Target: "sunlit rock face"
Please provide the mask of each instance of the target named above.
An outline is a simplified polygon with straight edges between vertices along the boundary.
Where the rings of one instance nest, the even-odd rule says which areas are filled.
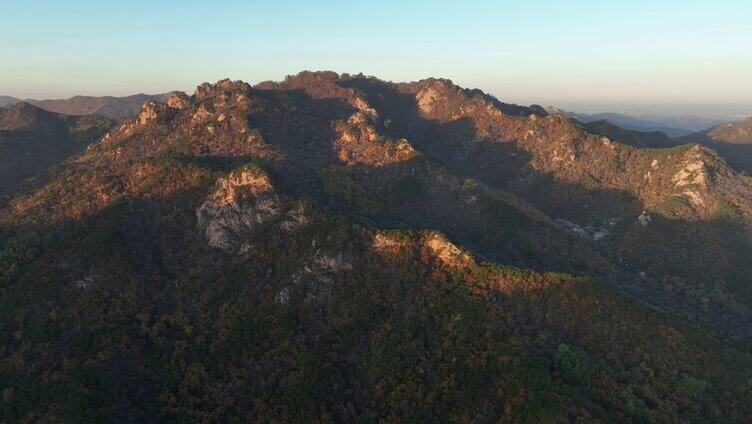
[[[253,252],[252,235],[262,226],[273,223],[276,229],[289,232],[299,229],[310,221],[308,208],[304,202],[285,202],[278,194],[266,173],[255,165],[247,165],[219,179],[214,190],[196,212],[198,229],[206,236],[209,245],[225,250],[229,250],[240,247],[241,253],[247,254]]]
[[[210,245],[223,249],[231,249],[238,246],[244,238],[254,232],[256,228],[281,213],[282,205],[267,175],[257,168],[251,167],[246,167],[231,173],[226,177],[219,180],[215,190],[197,210],[198,227],[205,235]]]

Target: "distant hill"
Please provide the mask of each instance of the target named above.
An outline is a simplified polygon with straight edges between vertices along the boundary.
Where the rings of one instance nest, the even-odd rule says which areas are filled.
[[[623,128],[612,123],[606,120],[589,122],[585,124],[587,130],[594,133],[603,135],[634,147],[669,147],[677,144],[666,133],[659,131],[653,131],[649,132]]]
[[[27,99],[23,100],[9,96],[0,96],[0,107],[6,107],[23,101],[48,111],[69,115],[97,115],[117,120],[131,117],[137,114],[144,102],[152,100],[157,101],[164,100],[169,93],[152,95],[144,94],[138,94],[124,97],[106,96],[99,97],[93,96],[76,96],[66,99],[47,100]]]
[[[752,144],[752,117],[743,121],[719,124],[708,129],[688,136],[687,139],[704,139],[708,141],[723,142],[734,144]]]
[[[0,107],[5,107],[10,106],[17,103],[21,101],[19,99],[9,96],[0,95]]]
[[[593,114],[559,111],[584,123],[587,123],[605,120],[626,129],[648,132],[654,132],[659,131],[664,133],[673,138],[684,136],[698,130],[707,128],[720,122],[719,120],[696,117],[658,118],[653,120],[635,117],[618,113],[601,113]]]
[[[703,130],[715,125],[723,123],[725,121],[719,119],[693,116],[664,117],[656,116],[640,116],[637,118],[648,121],[652,121],[664,126],[678,128],[691,131],[698,131]]]
[[[718,124],[707,129],[672,138],[662,131],[647,131],[628,128],[630,124],[636,122],[636,118],[627,117],[624,115],[612,114],[586,115],[584,119],[581,114],[564,112],[549,107],[549,112],[554,112],[574,118],[581,122],[588,131],[606,136],[634,147],[653,148],[662,148],[690,144],[698,144],[711,147],[733,168],[740,171],[752,172],[752,118],[745,121]],[[618,119],[625,119],[628,124],[617,124],[611,120],[587,121],[593,116],[613,116],[618,115]],[[688,122],[693,120],[687,118]]]
[[[730,165],[738,169],[752,172],[752,117],[743,121],[719,124],[703,131],[696,132],[686,136],[677,139],[676,142],[687,143],[697,143],[713,147],[723,156]]]
[[[84,96],[75,96],[68,99],[52,100],[28,100],[28,102],[40,108],[54,112],[71,115],[90,115],[94,114],[113,119],[121,119],[131,117],[137,114],[144,102],[152,100],[155,101],[160,101],[164,99],[167,94],[146,95],[148,94],[137,94],[132,96],[120,97],[106,96],[102,97]]]
[[[25,102],[20,102],[6,109],[0,108],[0,195],[13,192],[27,179],[51,166],[62,162],[71,156],[79,152],[87,145],[101,136],[114,122],[107,118],[95,116],[70,116],[49,112]]]

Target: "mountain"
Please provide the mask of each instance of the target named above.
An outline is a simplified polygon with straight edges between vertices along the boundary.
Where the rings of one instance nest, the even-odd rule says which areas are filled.
[[[752,144],[752,117],[742,121],[720,124],[686,137],[687,140],[698,140],[702,142],[711,142],[737,144]]]
[[[752,177],[735,172],[713,149],[695,144],[660,149],[636,147],[592,131],[584,124],[541,108],[507,104],[480,91],[461,88],[442,78],[396,84],[361,75],[303,72],[279,82],[246,83],[227,80],[199,85],[193,95],[174,92],[163,102],[147,101],[135,117],[122,122],[39,184],[0,202],[0,340],[0,380],[3,384],[2,419],[12,422],[57,421],[300,421],[747,422],[752,418],[750,352]]]
[[[57,114],[43,110],[24,102],[20,102],[6,109],[0,108],[0,195],[13,192],[27,179],[57,164],[78,153],[103,134],[112,126],[113,122],[105,118],[90,116],[79,117]]]
[[[563,113],[584,123],[589,123],[599,121],[608,121],[621,127],[626,129],[644,132],[662,132],[673,138],[685,136],[691,133],[717,124],[722,122],[716,119],[695,117],[691,116],[677,117],[661,117],[655,116],[635,117],[618,113],[602,113],[592,114],[560,111]]]
[[[738,169],[752,172],[752,117],[743,121],[719,124],[703,131],[696,132],[681,138],[677,139],[677,142],[690,143],[697,143],[709,146],[716,150],[733,166]]]
[[[693,116],[664,117],[658,116],[641,116],[642,119],[648,119],[653,120],[661,124],[666,126],[679,128],[693,132],[703,130],[715,125],[723,123],[724,121],[719,119]]]
[[[48,111],[69,115],[96,115],[117,120],[134,117],[139,111],[145,101],[162,101],[171,93],[154,95],[140,94],[122,97],[105,96],[101,97],[89,96],[75,96],[68,99],[46,100],[27,99],[23,100],[8,96],[0,96],[0,107],[8,107],[20,102],[28,103]]]
[[[144,102],[152,100],[155,101],[163,100],[167,94],[148,95],[146,94],[139,94],[123,97],[118,97],[106,96],[102,97],[84,96],[75,96],[68,99],[52,100],[25,100],[29,103],[46,110],[63,114],[72,115],[98,115],[116,120],[133,117],[140,109]]]
[[[654,131],[648,131],[642,127],[633,125],[635,121],[630,118],[618,117],[614,120],[602,120],[590,121],[594,115],[584,117],[580,114],[569,113],[550,108],[552,112],[562,114],[580,120],[584,120],[586,129],[591,132],[609,137],[635,147],[662,148],[686,144],[695,143],[711,147],[730,165],[737,170],[742,171],[752,172],[752,125],[749,119],[745,121],[718,124],[702,131],[684,134],[664,128]],[[679,119],[694,127],[712,122],[703,118],[684,117]],[[612,118],[614,114],[601,114],[600,116],[608,116]],[[616,121],[627,122],[615,125]],[[673,139],[666,134],[674,134]],[[643,128],[641,131],[635,128]]]
[[[681,286],[698,294],[723,281],[724,287],[736,293],[733,299],[750,298],[746,278],[740,269],[748,269],[750,201],[750,179],[733,171],[714,151],[694,145],[679,146],[668,149],[636,149],[613,140],[589,133],[582,127],[559,115],[542,116],[535,114],[521,116],[504,112],[505,107],[482,93],[464,91],[442,80],[392,86],[366,80],[348,83],[363,91],[382,119],[389,121],[388,132],[405,137],[418,148],[462,175],[479,180],[495,188],[514,194],[575,233],[600,239],[596,246],[615,270],[609,279],[624,284],[622,273],[643,276],[629,290],[649,301],[666,295],[663,308],[669,304],[687,307],[690,302],[671,281],[678,277]],[[702,303],[696,303],[691,314],[717,322],[712,316],[725,315],[719,310],[706,315]],[[745,311],[734,326],[744,327]],[[736,265],[719,272],[728,259]],[[698,242],[708,248],[702,251],[693,248]],[[536,258],[533,262],[515,264],[528,266],[542,262]]]
[[[669,147],[677,144],[666,134],[660,131],[647,132],[634,130],[629,130],[615,125],[609,121],[605,120],[601,121],[593,121],[585,124],[585,128],[592,133],[603,135],[634,147]]]
[[[11,106],[21,101],[21,100],[17,99],[13,97],[0,95],[0,108],[4,107]]]

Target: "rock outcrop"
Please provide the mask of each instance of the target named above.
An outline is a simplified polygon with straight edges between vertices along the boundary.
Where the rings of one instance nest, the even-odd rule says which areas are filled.
[[[429,232],[423,237],[422,244],[422,254],[428,257],[432,257],[445,267],[467,267],[475,263],[471,255],[465,252],[455,245],[444,235],[438,232]]]
[[[273,187],[269,178],[260,168],[253,166],[246,166],[232,172],[226,177],[219,180],[215,190],[197,210],[198,228],[206,235],[209,245],[223,249],[231,249],[243,244],[248,243],[248,239],[255,231],[260,226],[279,216],[282,211],[282,202]]]

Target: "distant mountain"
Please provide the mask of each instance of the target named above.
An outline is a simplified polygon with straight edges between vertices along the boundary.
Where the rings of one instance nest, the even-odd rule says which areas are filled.
[[[654,122],[664,126],[678,128],[691,131],[693,132],[703,130],[715,125],[725,122],[724,120],[703,117],[691,116],[668,117],[652,115],[641,115],[637,118],[644,120]]]
[[[730,143],[733,144],[752,144],[752,117],[743,121],[720,124],[706,130],[695,133],[687,137],[687,139],[697,138],[699,140],[703,139],[709,141]]]
[[[627,119],[622,115],[615,117],[620,120],[626,120],[627,124],[616,125],[612,120],[589,121],[584,124],[588,131],[606,136],[635,147],[660,148],[696,143],[713,148],[731,167],[741,171],[752,172],[752,118],[744,121],[718,124],[710,128],[678,137],[672,138],[660,131],[645,131],[626,128],[637,121],[631,118]],[[583,122],[597,115],[582,116],[578,114],[562,112],[549,107],[550,112],[561,113]],[[698,125],[713,121],[702,118],[686,118],[687,123],[692,122]],[[601,114],[613,118],[615,114]],[[685,118],[676,118],[680,120]]]
[[[27,179],[83,150],[87,145],[98,138],[113,125],[112,121],[104,117],[92,116],[70,116],[49,112],[25,102],[19,102],[9,108],[0,108],[0,195],[13,192]]]
[[[617,113],[602,113],[592,114],[561,111],[563,113],[584,123],[606,120],[626,129],[635,130],[645,132],[654,132],[659,131],[664,133],[673,138],[684,136],[700,129],[705,129],[722,121],[712,119],[693,117],[665,118],[657,118],[650,120]]]
[[[584,124],[588,131],[603,135],[631,146],[638,147],[669,147],[677,144],[668,135],[660,131],[644,132],[646,131],[631,130],[620,127],[607,120],[595,121]]]
[[[703,131],[698,132],[676,139],[677,142],[686,143],[697,143],[709,146],[715,149],[726,159],[729,164],[738,169],[752,172],[752,117],[743,121],[719,124]]]
[[[146,94],[131,95],[133,96],[122,97],[104,96],[105,97],[82,96],[75,96],[68,99],[54,100],[28,100],[26,101],[40,108],[54,112],[70,115],[98,115],[113,119],[121,119],[131,117],[137,114],[144,102],[149,101],[160,101],[164,99],[167,94],[148,95]]]
[[[21,101],[19,99],[9,96],[0,95],[0,108],[10,106],[17,103]]]
[[[136,115],[145,101],[163,101],[170,93],[153,95],[139,94],[124,97],[104,96],[100,97],[92,96],[75,96],[68,99],[48,100],[27,99],[23,100],[8,96],[0,96],[0,107],[6,107],[23,101],[48,111],[69,115],[97,115],[117,120],[132,117]]]

